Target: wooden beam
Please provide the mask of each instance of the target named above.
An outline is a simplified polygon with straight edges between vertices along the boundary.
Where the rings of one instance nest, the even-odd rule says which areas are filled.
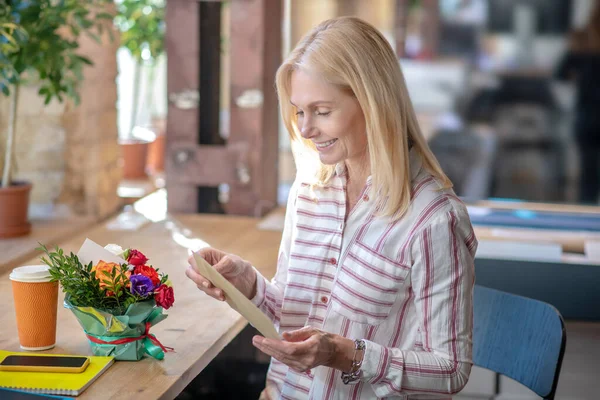
[[[231,96],[232,102],[231,107],[230,134],[227,146],[245,146],[249,149],[246,160],[241,160],[239,176],[248,178],[229,183],[230,187],[229,202],[225,205],[226,213],[263,216],[277,205],[278,165],[278,106],[274,83],[275,73],[281,62],[281,42],[282,0],[245,0],[231,3]]]
[[[199,84],[200,104],[199,127],[199,144],[224,145],[225,141],[220,135],[220,87],[221,65],[221,4],[217,2],[200,2],[200,17],[199,30],[201,51],[200,56]]]
[[[237,166],[245,157],[245,150],[223,146],[213,145],[207,145],[190,147],[186,142],[173,143],[171,148],[174,155],[176,156],[167,161],[172,164],[172,169],[175,173],[169,178],[178,184],[185,185],[215,187],[223,183],[234,182],[239,179]]]
[[[422,6],[425,12],[425,22],[423,25],[423,30],[421,33],[423,45],[423,53],[427,58],[432,59],[436,58],[438,54],[439,44],[439,39],[441,19],[440,14],[439,0],[422,0]]]
[[[169,0],[167,8],[167,50],[169,54],[169,107],[167,141],[167,185],[169,196],[169,210],[179,212],[223,212],[218,197],[218,185],[229,184],[228,202],[224,207],[227,213],[262,216],[277,205],[278,169],[278,109],[274,81],[275,73],[281,61],[282,0],[254,0],[234,1],[230,3],[231,27],[231,96],[230,133],[226,143],[219,135],[220,29],[220,3],[197,3],[186,0]]]
[[[197,144],[198,126],[198,98],[200,62],[200,45],[198,32],[199,20],[199,3],[185,0],[169,0],[166,5],[166,47],[168,55],[167,62],[167,90],[169,99],[167,125],[166,176],[166,185],[168,193],[168,208],[170,212],[185,212],[190,213],[197,212],[198,192],[196,187],[180,183],[173,178],[177,173],[173,162],[169,162],[175,155],[171,148],[172,141],[185,142],[189,145]]]
[[[199,145],[222,145],[226,143],[220,135],[220,83],[221,61],[221,10],[222,4],[215,2],[200,2],[200,22],[199,26],[200,46],[202,50],[200,54],[199,87],[200,100],[199,117]],[[222,182],[214,184],[210,179],[206,179],[203,183],[198,182],[198,195],[197,212],[204,213],[223,213],[223,209],[219,201],[219,190],[217,186]],[[196,177],[202,174],[205,178],[212,178],[220,168],[219,164],[215,164],[203,173],[199,171],[190,171],[191,176]]]
[[[361,0],[338,0],[337,5],[338,11],[338,15],[343,16],[354,16],[358,15],[358,2]]]
[[[395,40],[396,42],[395,48],[398,58],[401,58],[405,56],[406,44],[406,37],[407,25],[409,9],[409,0],[396,0],[395,12],[394,29]]]

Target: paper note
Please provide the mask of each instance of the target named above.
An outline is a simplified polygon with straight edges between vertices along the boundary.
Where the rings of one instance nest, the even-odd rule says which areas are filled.
[[[107,262],[112,262],[120,264],[127,264],[126,260],[123,259],[112,253],[96,243],[89,239],[86,239],[77,254],[78,257],[82,265],[88,265],[91,261],[94,266],[101,260]]]
[[[266,338],[277,339],[281,339],[271,320],[232,284],[213,268],[209,263],[196,253],[194,253],[194,257],[197,267],[197,271],[206,278],[216,287],[224,291],[226,300],[231,307],[239,313]]]

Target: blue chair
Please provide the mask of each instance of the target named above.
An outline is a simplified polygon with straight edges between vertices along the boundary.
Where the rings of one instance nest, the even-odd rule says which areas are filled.
[[[474,299],[473,364],[506,376],[524,385],[545,399],[554,400],[566,343],[566,333],[562,316],[553,306],[540,301],[495,290],[475,284]],[[499,379],[495,386],[497,393]]]

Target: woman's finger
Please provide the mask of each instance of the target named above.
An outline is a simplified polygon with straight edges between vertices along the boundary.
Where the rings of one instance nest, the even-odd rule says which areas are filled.
[[[213,285],[203,276],[196,271],[192,266],[188,266],[186,270],[186,276],[192,280],[199,288],[209,289],[213,287]]]
[[[310,326],[306,326],[297,330],[284,332],[283,337],[286,341],[291,342],[298,342],[306,340],[314,334],[314,328]]]
[[[226,299],[222,290],[213,286],[208,280],[201,275],[196,272],[190,265],[186,270],[186,276],[190,279],[196,284],[198,288],[210,296],[218,300],[223,301]]]
[[[225,253],[221,251],[211,247],[206,247],[197,251],[196,254],[197,254],[205,260],[211,265],[214,265],[218,263],[225,255]]]
[[[264,348],[276,353],[282,357],[291,357],[293,358],[301,355],[296,344],[279,340],[263,339],[257,339],[256,342],[260,344]]]
[[[214,289],[204,289],[202,290],[210,296],[218,300],[223,301],[226,299],[222,290],[217,288],[212,288]]]
[[[284,362],[286,357],[284,355],[279,349],[274,347],[267,344],[264,339],[257,339],[256,336],[253,340],[253,345],[266,354],[277,359],[278,360]]]
[[[214,269],[222,275],[226,277],[228,276],[231,277],[240,273],[237,270],[235,261],[229,256],[224,256],[218,263],[214,265]]]
[[[187,276],[199,285],[205,286],[206,287],[210,287],[210,282],[191,265],[189,265],[186,271],[186,276]],[[206,282],[209,286],[207,286],[202,283]]]
[[[274,358],[287,365],[293,369],[300,372],[304,372],[310,369],[304,353],[296,351],[293,347],[295,346],[290,343],[271,341],[266,341],[259,336],[256,336],[253,340],[253,345],[264,353]]]

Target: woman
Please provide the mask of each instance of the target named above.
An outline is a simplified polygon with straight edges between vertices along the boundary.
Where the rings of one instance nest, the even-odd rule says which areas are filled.
[[[201,249],[200,254],[272,319],[283,340],[253,337],[254,346],[273,357],[262,398],[280,399],[367,399],[419,394],[416,398],[444,398],[463,389],[471,369],[472,299],[476,241],[465,206],[458,200],[421,134],[395,54],[383,36],[370,25],[356,18],[345,17],[324,21],[305,36],[277,72],[276,81],[282,116],[292,138],[319,155],[318,170],[311,180],[299,175],[290,192],[276,275],[270,283],[245,260],[214,249]],[[224,301],[223,293],[195,271],[192,257],[186,275],[210,296]]]
[[[597,3],[588,23],[582,30],[572,33],[570,38],[569,49],[557,67],[557,78],[563,80],[574,79],[577,87],[577,99],[574,131],[580,157],[580,192],[579,201],[588,204],[598,204],[600,188],[600,112],[600,77],[598,71],[600,71],[600,3]]]

